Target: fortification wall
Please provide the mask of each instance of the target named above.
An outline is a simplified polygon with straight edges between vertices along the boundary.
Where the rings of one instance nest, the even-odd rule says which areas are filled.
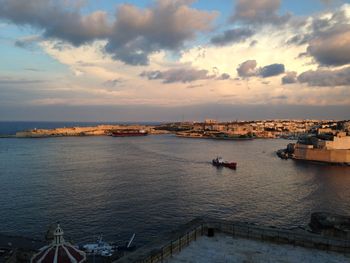
[[[294,159],[306,160],[323,162],[334,163],[346,163],[350,164],[350,150],[336,150],[316,149],[295,148],[294,155]]]

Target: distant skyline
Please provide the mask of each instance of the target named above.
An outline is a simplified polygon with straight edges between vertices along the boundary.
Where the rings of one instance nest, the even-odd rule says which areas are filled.
[[[213,118],[221,120],[284,118],[350,119],[350,1],[333,0],[313,0],[300,2],[291,0],[174,0],[142,1],[61,0],[0,0],[0,116],[0,120],[57,121],[174,121],[183,119],[194,120]]]

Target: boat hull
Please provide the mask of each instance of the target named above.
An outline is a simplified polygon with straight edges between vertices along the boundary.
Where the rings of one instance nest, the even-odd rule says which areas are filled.
[[[111,135],[113,137],[133,137],[146,136],[149,134],[146,132],[137,132],[139,131],[131,132],[124,132],[120,131],[122,132],[112,132]]]
[[[145,136],[148,134],[113,134],[110,136],[115,137],[134,137]]]
[[[220,163],[215,161],[214,159],[212,162],[212,165],[218,168],[221,167],[225,167],[230,169],[234,169],[234,171],[237,167],[237,163],[233,162],[229,163],[229,162]]]

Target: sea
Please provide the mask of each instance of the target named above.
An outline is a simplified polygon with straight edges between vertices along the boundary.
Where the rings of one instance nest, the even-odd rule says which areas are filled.
[[[70,137],[22,139],[0,137],[0,233],[42,239],[50,225],[60,222],[67,239],[75,243],[92,241],[102,234],[105,240],[124,243],[132,234],[136,232],[135,245],[140,246],[169,231],[197,217],[207,217],[239,221],[286,228],[305,227],[309,222],[311,213],[321,211],[350,215],[350,167],[333,166],[279,159],[274,152],[284,147],[291,141],[280,139],[260,139],[245,141],[226,141],[178,137],[170,134],[117,138],[104,136],[98,137]],[[13,134],[17,131],[33,128],[49,128],[78,125],[93,125],[97,123],[11,122],[1,122],[0,127],[0,134]],[[237,170],[212,167],[211,160],[219,155],[229,161],[237,161]]]

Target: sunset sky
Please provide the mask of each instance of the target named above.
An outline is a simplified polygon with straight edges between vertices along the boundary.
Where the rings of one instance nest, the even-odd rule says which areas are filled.
[[[214,118],[222,119],[303,118],[325,118],[350,119],[350,1],[314,0],[160,0],[156,1],[68,0],[0,0],[0,120],[147,121]]]

